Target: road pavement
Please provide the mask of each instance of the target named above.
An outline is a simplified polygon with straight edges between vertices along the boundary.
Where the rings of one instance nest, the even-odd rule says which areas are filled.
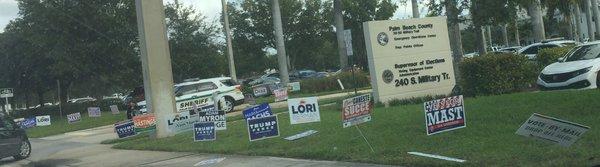
[[[246,166],[251,167],[255,166],[260,167],[275,167],[288,166],[286,167],[331,166],[359,167],[368,166],[384,166],[382,165],[329,161],[322,161],[298,159],[261,156],[226,155],[212,154],[203,154],[179,152],[146,151],[134,150],[124,150],[112,149],[110,145],[98,144],[104,140],[117,138],[112,125],[84,130],[76,131],[58,135],[41,138],[34,138],[30,139],[33,151],[30,157],[24,160],[16,161],[11,158],[5,158],[0,160],[0,166],[15,167],[20,166],[31,167],[76,166],[101,166],[105,167],[118,166],[175,166],[180,167],[191,166],[204,166],[235,167]],[[321,98],[333,98],[346,96],[346,93],[338,93],[340,94],[329,95],[318,97]],[[285,102],[271,104],[276,108],[287,107]]]

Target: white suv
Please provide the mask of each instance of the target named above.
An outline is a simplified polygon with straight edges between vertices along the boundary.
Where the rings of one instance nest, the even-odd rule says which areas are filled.
[[[236,84],[230,77],[220,77],[219,78],[201,79],[190,79],[182,83],[176,84],[174,88],[177,112],[187,111],[193,108],[195,103],[197,107],[201,107],[214,104],[212,94],[216,94],[218,100],[218,106],[219,110],[224,110],[225,112],[229,112],[233,111],[234,107],[243,103],[244,97],[241,90],[241,86]],[[146,101],[142,101],[137,104],[140,112],[145,113],[146,111]]]

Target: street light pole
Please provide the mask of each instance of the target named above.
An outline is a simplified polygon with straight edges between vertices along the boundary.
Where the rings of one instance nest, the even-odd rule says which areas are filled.
[[[227,43],[228,54],[229,66],[230,77],[235,81],[237,82],[237,79],[235,66],[233,53],[232,48],[231,34],[230,30],[228,17],[227,6],[226,0],[221,0],[222,4],[223,15],[224,19],[224,26]]]

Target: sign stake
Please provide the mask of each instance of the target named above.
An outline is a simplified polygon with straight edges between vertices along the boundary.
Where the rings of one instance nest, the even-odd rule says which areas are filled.
[[[375,153],[375,152],[372,146],[365,136],[364,135],[358,126],[357,124],[356,126],[355,126],[357,130],[358,130],[360,134],[368,145],[373,153]]]

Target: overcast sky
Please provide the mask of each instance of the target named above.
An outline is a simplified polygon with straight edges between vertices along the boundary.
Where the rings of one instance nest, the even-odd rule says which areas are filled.
[[[206,21],[213,21],[217,20],[220,14],[221,10],[221,0],[180,0],[183,4],[188,6],[192,6],[203,15],[209,19]],[[5,27],[10,21],[18,16],[18,8],[16,0],[0,0],[0,32],[3,32]],[[408,1],[406,6],[399,6],[393,18],[394,19],[400,19],[410,17],[411,14],[410,1]],[[426,14],[426,8],[420,7],[422,15]],[[173,0],[165,0],[165,3],[172,1]],[[399,0],[393,0],[395,2]]]

